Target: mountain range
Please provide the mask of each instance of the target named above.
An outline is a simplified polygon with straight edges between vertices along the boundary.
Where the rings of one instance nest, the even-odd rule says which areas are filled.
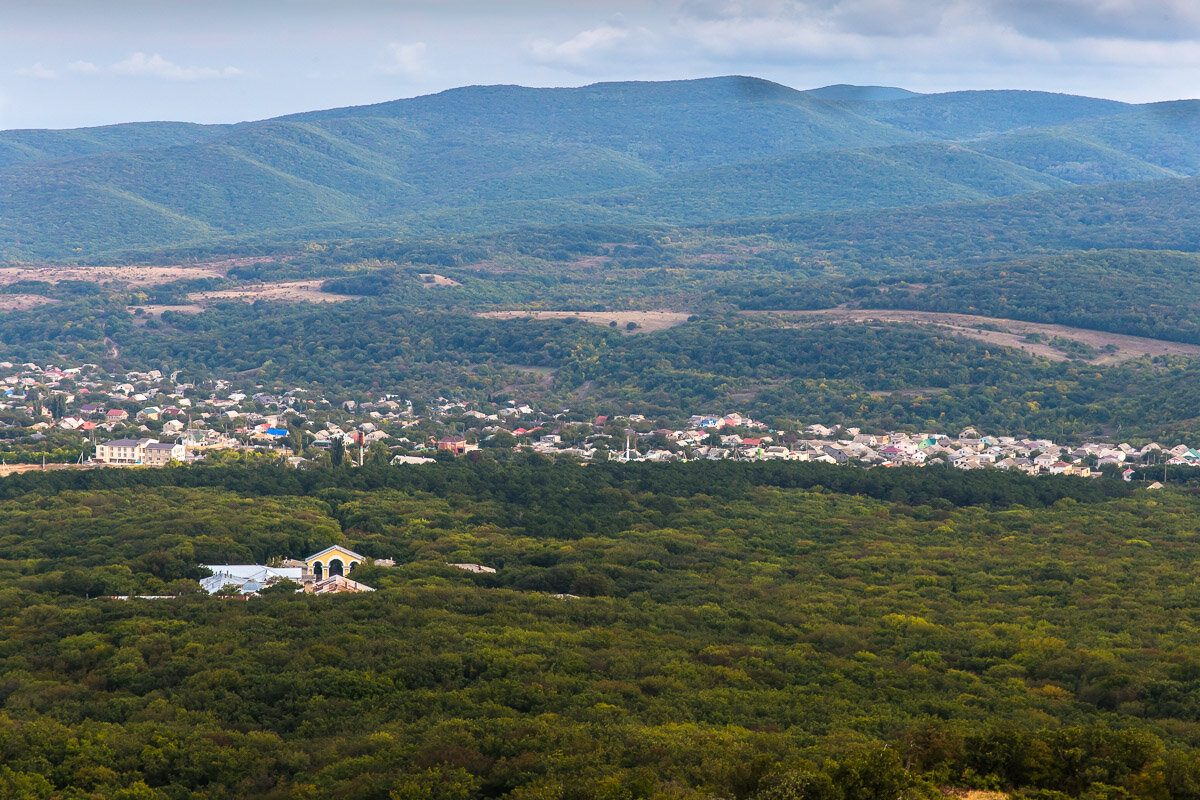
[[[686,224],[949,204],[975,204],[1043,192],[1035,205],[1076,204],[1099,184],[1128,183],[1116,192],[1155,192],[1158,185],[1187,193],[1200,171],[1200,100],[1137,105],[1092,98],[1027,91],[980,91],[921,94],[890,87],[834,86],[803,92],[756,78],[726,77],[690,81],[610,83],[566,90],[476,85],[422,97],[237,124],[136,123],[78,130],[0,131],[0,260],[77,260],[206,242],[293,241],[370,226],[400,235],[456,235],[566,222]]]

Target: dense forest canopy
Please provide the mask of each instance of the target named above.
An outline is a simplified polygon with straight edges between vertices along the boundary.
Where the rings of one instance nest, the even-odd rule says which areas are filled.
[[[1196,499],[1188,494],[1132,492],[1120,483],[971,474],[948,470],[850,470],[822,465],[563,466],[535,459],[505,466],[488,463],[305,472],[269,466],[19,476],[3,482],[3,697],[4,787],[13,797],[108,796],[119,789],[146,797],[280,797],[315,792],[345,797],[707,796],[856,798],[922,796],[940,786],[1023,789],[1035,796],[1193,797],[1197,780],[1193,587]],[[246,601],[196,594],[197,563],[307,555],[332,541],[398,565],[361,567],[355,577],[378,588],[373,595],[328,598],[272,593]],[[167,600],[96,600],[109,594],[180,594]],[[474,561],[498,570],[478,576],[446,565]]]

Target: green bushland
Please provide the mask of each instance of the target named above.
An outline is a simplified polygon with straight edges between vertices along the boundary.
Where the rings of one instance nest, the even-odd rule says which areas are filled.
[[[282,797],[322,794],[343,797],[610,797],[867,798],[932,796],[934,786],[1016,789],[1033,796],[1191,798],[1197,777],[1200,658],[1193,615],[1197,496],[1172,490],[1148,494],[1118,482],[990,476],[935,469],[859,470],[805,464],[563,465],[534,457],[509,465],[460,461],[423,467],[300,471],[250,466],[23,475],[0,481],[0,571],[8,588],[0,590],[3,786],[13,796]],[[369,595],[324,597],[276,594],[246,601],[196,594],[197,561],[298,556],[336,540],[370,556],[397,558],[397,567],[364,566],[355,576],[379,590]],[[182,593],[175,601],[102,600],[95,593]],[[493,565],[495,575],[473,575],[445,565],[461,561]]]

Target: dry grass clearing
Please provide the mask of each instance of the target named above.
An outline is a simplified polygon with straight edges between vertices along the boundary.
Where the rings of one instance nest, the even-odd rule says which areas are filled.
[[[501,310],[503,311],[481,312],[476,316],[500,319],[579,319],[592,324],[611,327],[614,322],[617,328],[627,333],[644,333],[665,330],[685,322],[690,315],[688,313],[663,310],[639,311],[551,311],[529,310]],[[637,327],[631,330],[627,326],[633,322]]]
[[[135,313],[139,310],[150,316],[160,316],[165,312],[169,311],[184,314],[196,314],[203,313],[206,309],[202,306],[197,304],[179,305],[165,305],[148,304],[137,306],[128,306],[126,310],[131,313]]]
[[[419,277],[423,280],[423,284],[426,288],[442,286],[461,286],[461,283],[442,275],[434,273],[419,273]]]
[[[1055,337],[1077,341],[1101,351],[1111,347],[1109,352],[1102,352],[1092,363],[1116,363],[1146,356],[1167,355],[1200,355],[1200,346],[1155,339],[1056,325],[960,314],[903,310],[872,310],[836,308],[814,311],[769,311],[744,313],[769,315],[801,321],[810,324],[822,323],[889,322],[929,325],[992,344],[1021,350],[1030,354],[1053,360],[1067,360],[1070,356],[1048,344]],[[1031,334],[1039,334],[1044,341],[1033,342],[1026,339]]]
[[[207,307],[220,302],[237,301],[252,303],[260,300],[293,303],[307,302],[320,303],[334,303],[357,299],[353,296],[321,292],[324,279],[271,283],[249,284],[226,289],[190,293],[187,298],[190,303],[178,305],[161,305],[149,304],[126,307],[131,314],[141,311],[153,316],[160,316],[167,311],[189,314],[203,313]]]
[[[32,294],[0,294],[0,311],[5,311],[24,310],[47,304],[59,302],[57,300],[40,295]]]
[[[120,284],[130,286],[154,286],[181,280],[227,277],[228,270],[235,267],[278,261],[275,256],[253,256],[184,264],[149,266],[45,266],[29,265],[0,267],[0,285],[7,285],[25,280],[40,281],[56,284],[66,281],[79,281],[100,284]]]
[[[322,292],[320,288],[325,279],[247,285],[227,289],[192,293],[188,295],[188,300],[195,304],[203,305],[207,303],[235,300],[251,303],[260,300],[291,302],[340,302],[355,299],[351,296]]]
[[[77,267],[29,266],[0,268],[0,285],[6,285],[22,281],[42,281],[53,284],[69,281],[79,281],[100,284],[123,284],[133,286],[153,286],[180,280],[224,277],[224,273],[211,265],[190,266],[81,266]]]

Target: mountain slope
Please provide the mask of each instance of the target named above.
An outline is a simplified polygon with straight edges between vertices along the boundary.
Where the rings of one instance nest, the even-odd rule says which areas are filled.
[[[1068,188],[974,203],[811,215],[792,219],[750,220],[713,225],[705,230],[717,237],[768,235],[780,241],[801,244],[815,253],[865,266],[872,273],[894,272],[899,267],[944,269],[951,264],[996,260],[1041,253],[1058,253],[1075,250],[1130,249],[1200,251],[1200,220],[1193,211],[1200,203],[1200,177]]]
[[[1099,140],[1090,134],[1095,131],[1096,126],[1054,128],[1006,134],[970,143],[971,149],[1074,184],[1087,184],[1180,177],[1180,173],[1151,162]]]
[[[70,130],[18,130],[0,131],[0,168],[44,161],[73,158],[117,151],[175,146],[209,141],[221,136],[233,127],[224,125],[204,125],[174,122],[152,122],[148,123],[134,123]]]
[[[655,169],[671,171],[791,152],[876,146],[912,140],[914,135],[873,120],[850,109],[771,82],[753,78],[731,77],[689,81],[609,83],[571,89],[539,89],[511,86],[477,86],[451,90],[434,95],[367,106],[299,114],[283,119],[322,122],[366,117],[402,120],[435,136],[460,135],[482,144],[496,137],[555,141],[564,140],[619,150]]]
[[[537,224],[585,221],[688,224],[713,220],[971,202],[1080,184],[1163,179],[1200,173],[1200,112],[1196,103],[1132,106],[1105,100],[1032,92],[961,92],[925,96],[877,87],[826,87],[806,93],[754,78],[728,77],[691,81],[598,84],[574,89],[533,89],[509,86],[466,87],[423,97],[358,107],[318,111],[229,127],[154,123],[72,131],[13,131],[0,133],[0,258],[11,260],[80,258],[116,250],[167,247],[226,237],[282,240],[312,232],[327,236],[378,224],[408,233],[472,233]]]
[[[864,103],[856,108],[866,116],[899,129],[930,137],[952,139],[975,137],[1020,129],[1048,127],[1095,117],[1108,117],[1138,108],[1121,102],[1092,98],[1033,91],[990,90],[942,93],[886,102]]]
[[[926,205],[935,203],[966,202],[1062,187],[1068,183],[955,145],[931,143],[862,150],[798,154],[699,170],[669,177],[653,185],[594,198],[578,198],[581,203],[594,202],[606,208],[621,208],[636,217],[683,223],[742,217],[761,217],[825,211]]]

